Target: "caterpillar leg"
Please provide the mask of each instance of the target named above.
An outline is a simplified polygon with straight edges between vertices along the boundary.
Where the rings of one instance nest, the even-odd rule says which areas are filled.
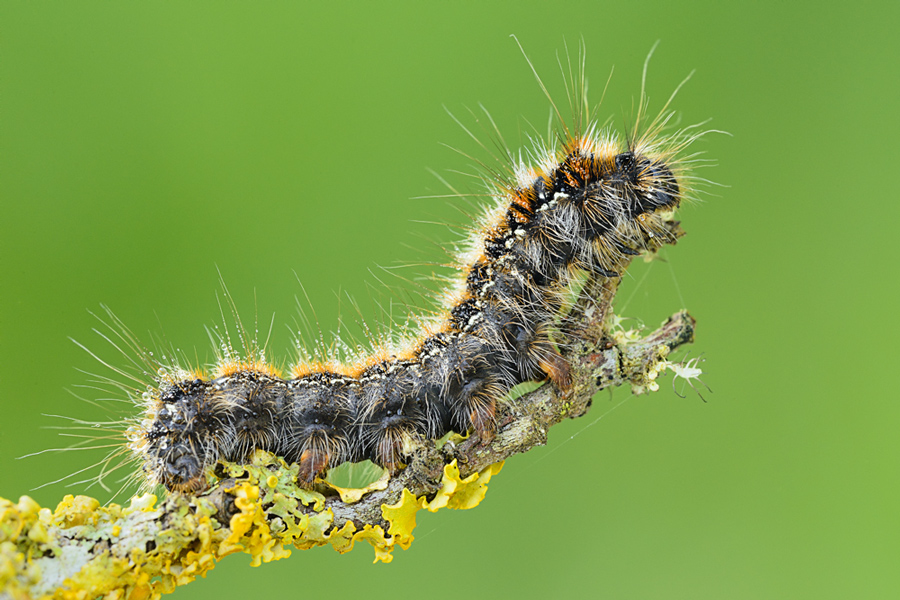
[[[551,348],[550,351],[545,351],[538,364],[552,382],[562,390],[567,390],[571,385],[571,369],[568,361],[554,349]]]
[[[495,438],[497,429],[496,410],[496,402],[491,399],[473,408],[469,414],[469,418],[475,433],[481,441],[481,445],[485,445]]]
[[[374,462],[390,472],[391,475],[395,475],[403,467],[403,445],[402,434],[399,430],[392,428],[387,428],[383,432],[377,445],[376,450],[376,455],[372,458]]]
[[[299,461],[299,466],[298,483],[305,488],[310,488],[317,476],[323,476],[329,464],[330,459],[329,452],[321,448],[318,447],[314,448],[308,448],[301,453]]]

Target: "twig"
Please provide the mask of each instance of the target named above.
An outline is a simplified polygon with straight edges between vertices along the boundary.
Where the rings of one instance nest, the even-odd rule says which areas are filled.
[[[619,279],[601,278],[587,280],[577,301],[558,326],[566,341],[561,350],[571,365],[572,386],[563,392],[549,383],[500,407],[498,433],[488,444],[476,439],[450,441],[440,447],[428,440],[413,448],[408,466],[392,479],[383,478],[364,491],[348,491],[321,483],[314,492],[296,486],[297,466],[260,451],[248,465],[219,464],[220,481],[198,498],[174,494],[157,506],[155,495],[132,498],[129,508],[112,504],[103,508],[93,498],[66,496],[54,512],[40,506],[24,495],[17,504],[0,498],[0,599],[51,597],[155,598],[197,578],[228,553],[247,552],[255,564],[290,556],[290,545],[301,549],[330,544],[341,553],[350,550],[356,541],[365,540],[375,548],[377,560],[390,561],[393,547],[410,545],[418,509],[472,508],[483,498],[487,483],[506,458],[546,442],[548,429],[565,418],[576,418],[588,412],[594,394],[607,387],[630,384],[638,393],[652,388],[670,350],[692,341],[695,322],[686,311],[676,313],[657,330],[638,340],[610,329],[609,318]],[[669,224],[674,238],[680,232],[675,222]]]

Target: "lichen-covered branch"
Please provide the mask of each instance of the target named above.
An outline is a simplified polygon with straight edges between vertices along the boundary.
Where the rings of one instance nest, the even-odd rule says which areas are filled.
[[[440,445],[428,440],[411,449],[409,464],[396,477],[384,477],[363,490],[346,490],[321,482],[313,492],[297,487],[297,468],[268,453],[258,451],[249,465],[219,464],[219,482],[197,498],[174,493],[160,503],[150,494],[133,498],[128,506],[100,506],[96,500],[82,496],[66,496],[56,509],[42,508],[25,495],[16,503],[0,498],[0,598],[155,598],[202,575],[228,554],[245,551],[256,565],[289,556],[292,548],[305,549],[328,544],[340,552],[349,551],[357,541],[366,541],[374,547],[376,559],[389,563],[394,546],[409,547],[419,509],[474,508],[484,496],[487,484],[508,457],[546,443],[549,428],[563,419],[581,416],[589,410],[592,398],[599,390],[628,383],[638,392],[656,388],[654,380],[670,364],[665,360],[671,350],[693,340],[694,320],[685,312],[676,313],[657,330],[643,337],[615,328],[611,310],[619,279],[588,279],[577,301],[561,321],[559,347],[571,366],[572,385],[564,391],[548,383],[503,405],[498,412],[498,431],[492,440],[453,438]]]

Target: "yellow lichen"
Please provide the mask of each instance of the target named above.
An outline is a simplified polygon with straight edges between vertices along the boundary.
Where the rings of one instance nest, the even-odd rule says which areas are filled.
[[[487,485],[493,475],[499,473],[503,465],[503,461],[492,465],[478,473],[474,473],[462,480],[455,459],[452,463],[445,465],[441,488],[430,502],[424,506],[430,511],[435,512],[441,508],[446,507],[453,509],[468,509],[477,506],[485,496],[487,489]]]
[[[355,541],[366,541],[370,543],[375,551],[375,558],[373,562],[391,563],[393,557],[391,553],[393,549],[393,539],[386,537],[383,529],[379,526],[374,526],[367,524],[363,529],[354,534],[345,552],[351,550]]]
[[[54,521],[59,525],[63,527],[72,527],[88,524],[96,524],[97,513],[95,511],[99,507],[99,503],[96,499],[85,496],[77,496],[67,495],[59,504],[54,514]]]
[[[376,550],[376,560],[380,560],[384,550],[389,551],[393,543],[404,549],[408,549],[414,538],[412,532],[416,526],[416,513],[424,507],[433,513],[444,507],[455,509],[466,509],[476,507],[485,496],[488,483],[493,475],[501,470],[503,463],[497,463],[462,480],[455,460],[444,467],[441,488],[430,503],[424,496],[418,498],[406,489],[402,490],[400,501],[395,504],[382,506],[382,515],[390,524],[388,531],[391,537],[383,541],[384,545],[372,543]]]
[[[353,537],[356,531],[356,527],[352,521],[347,521],[341,529],[332,532],[329,537],[329,542],[337,552],[342,554],[352,549],[353,543]]]
[[[21,538],[23,532],[29,533],[40,517],[40,507],[30,497],[22,496],[17,504],[5,499],[0,498],[0,589],[14,598],[28,598],[27,590],[39,582],[41,575],[40,568],[32,562],[35,549],[27,546]]]
[[[388,532],[402,549],[407,549],[414,539],[412,531],[416,526],[416,513],[428,503],[424,497],[418,498],[406,489],[402,489],[401,498],[395,505],[382,505],[382,514],[385,520],[389,521],[390,525]]]
[[[408,548],[413,540],[417,512],[425,507],[432,512],[444,507],[459,509],[474,507],[483,499],[488,481],[502,466],[493,465],[462,480],[455,462],[445,467],[440,490],[430,502],[404,489],[398,502],[380,507],[388,529],[369,524],[360,529],[350,520],[336,527],[334,513],[326,507],[324,495],[297,486],[297,468],[268,453],[257,452],[246,465],[223,464],[226,473],[232,480],[225,489],[233,499],[227,524],[220,522],[222,509],[209,498],[174,496],[160,508],[152,493],[133,498],[127,508],[114,504],[102,508],[96,500],[83,496],[66,496],[53,512],[24,496],[16,504],[0,498],[0,589],[11,598],[47,597],[83,600],[102,596],[109,599],[153,600],[205,574],[224,556],[237,552],[249,553],[253,566],[290,556],[292,547],[303,549],[329,544],[340,553],[349,552],[359,540],[372,545],[376,562],[391,562],[394,547]],[[360,490],[336,489],[344,501],[358,501],[368,493],[386,488],[389,478],[384,478]],[[95,554],[97,544],[104,544],[111,549]]]

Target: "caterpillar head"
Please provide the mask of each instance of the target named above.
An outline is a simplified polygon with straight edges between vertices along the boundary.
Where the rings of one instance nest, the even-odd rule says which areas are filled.
[[[631,151],[617,154],[614,160],[616,168],[616,177],[629,187],[630,210],[633,217],[660,209],[675,209],[680,201],[680,189],[674,174],[667,165]]]
[[[233,438],[225,434],[230,425],[229,415],[224,405],[217,401],[216,389],[209,383],[196,379],[176,382],[160,388],[157,408],[151,425],[143,432],[145,469],[150,473],[154,481],[169,490],[187,493],[197,493],[206,489],[206,470],[216,463],[221,453],[223,440]]]

